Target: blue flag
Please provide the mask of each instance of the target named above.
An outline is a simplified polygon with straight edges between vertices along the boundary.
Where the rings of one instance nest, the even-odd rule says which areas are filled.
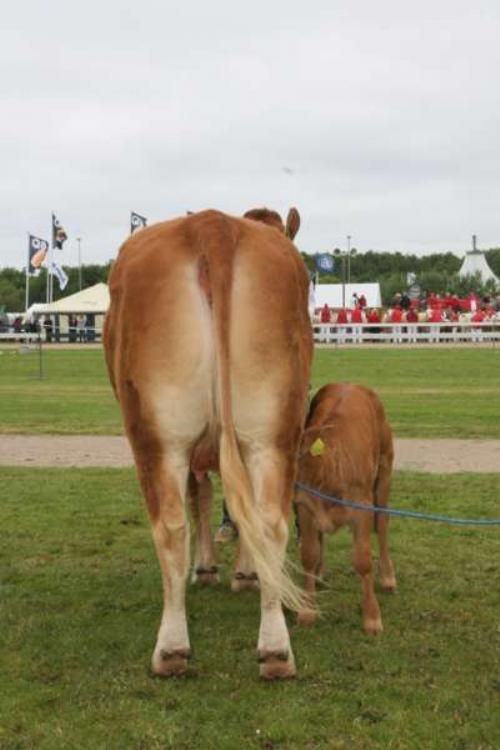
[[[335,267],[334,258],[330,254],[324,253],[316,256],[316,267],[319,272],[328,273],[332,273]]]

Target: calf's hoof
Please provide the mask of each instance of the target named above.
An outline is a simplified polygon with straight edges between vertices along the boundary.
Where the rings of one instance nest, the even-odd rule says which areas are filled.
[[[231,582],[231,590],[237,593],[243,591],[259,591],[259,581],[256,573],[246,574],[238,570],[234,575]]]
[[[153,655],[152,668],[153,674],[164,677],[176,676],[184,674],[188,668],[188,662],[191,656],[190,649],[178,649],[170,651],[161,650],[158,655]]]
[[[297,617],[297,621],[299,625],[308,626],[313,625],[317,618],[317,614],[314,610],[310,609],[303,609],[298,612]]]
[[[261,678],[268,681],[280,679],[290,679],[296,677],[296,669],[294,657],[291,651],[277,651],[275,652],[258,650],[259,674]]]
[[[363,626],[364,630],[367,635],[375,636],[381,634],[383,631],[383,627],[382,620],[379,618],[375,619],[370,619],[364,620]]]

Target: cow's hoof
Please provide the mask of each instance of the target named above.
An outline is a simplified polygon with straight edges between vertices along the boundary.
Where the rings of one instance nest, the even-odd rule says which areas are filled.
[[[363,626],[364,630],[367,635],[375,636],[381,634],[383,631],[382,621],[379,617],[378,619],[368,619],[364,621]]]
[[[153,656],[152,670],[154,675],[165,677],[175,676],[184,674],[188,668],[188,664],[191,654],[190,649],[179,649],[171,651],[161,650],[158,656]]]
[[[201,567],[196,568],[193,575],[193,582],[199,585],[206,586],[211,586],[215,585],[219,583],[218,568],[216,565],[207,568]]]
[[[397,586],[396,578],[392,576],[390,577],[382,578],[380,581],[381,590],[387,593],[395,593]]]
[[[298,612],[297,617],[297,621],[299,625],[308,626],[313,625],[317,618],[317,614],[314,610],[310,609],[303,609]]]
[[[268,681],[280,679],[290,679],[296,677],[296,668],[293,654],[289,651],[280,651],[276,652],[258,651],[259,670],[259,674],[261,678]]]
[[[259,591],[259,581],[256,573],[245,574],[245,573],[238,571],[234,575],[231,582],[231,590],[236,593],[244,591]]]

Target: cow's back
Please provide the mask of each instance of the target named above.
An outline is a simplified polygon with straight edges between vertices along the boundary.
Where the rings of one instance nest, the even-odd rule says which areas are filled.
[[[307,311],[308,279],[300,256],[287,239],[277,230],[251,220],[229,217],[214,211],[207,211],[189,217],[160,224],[140,231],[124,244],[110,276],[111,303],[105,326],[105,347],[108,366],[120,403],[130,404],[140,396],[142,418],[157,414],[159,402],[170,403],[172,422],[182,415],[174,414],[176,395],[189,391],[199,428],[220,426],[220,405],[217,391],[213,285],[215,272],[224,277],[222,283],[228,286],[229,304],[223,325],[227,327],[234,422],[237,434],[242,423],[242,441],[249,422],[268,423],[272,412],[289,413],[293,424],[298,402],[305,402],[305,392],[312,353],[312,342]],[[131,430],[134,419],[126,416],[126,427]],[[281,424],[274,425],[287,441]],[[280,400],[269,411],[269,400]]]

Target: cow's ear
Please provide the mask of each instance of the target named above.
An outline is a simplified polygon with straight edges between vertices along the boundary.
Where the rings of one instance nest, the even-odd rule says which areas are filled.
[[[298,232],[300,227],[300,214],[296,208],[293,207],[289,210],[286,222],[286,227],[285,231],[286,235],[289,239],[293,240]]]

